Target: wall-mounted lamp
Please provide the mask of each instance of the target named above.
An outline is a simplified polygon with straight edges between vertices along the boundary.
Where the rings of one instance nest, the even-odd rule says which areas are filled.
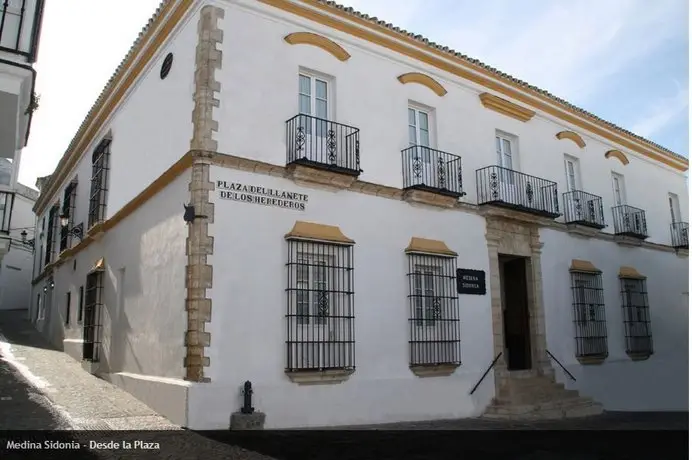
[[[68,234],[73,236],[79,238],[80,242],[83,238],[83,222],[78,225],[74,226],[68,230]],[[61,227],[66,228],[69,224],[69,214],[63,213],[59,216],[60,220]]]
[[[54,281],[52,279],[50,282],[50,288],[53,289],[54,289],[55,285]]]
[[[184,210],[184,221],[189,224],[191,224],[197,218],[207,218],[207,216],[205,215],[196,215],[195,210],[195,208],[193,204],[187,205],[183,204]]]
[[[47,292],[47,288],[48,287],[44,286],[43,291],[45,294]]]

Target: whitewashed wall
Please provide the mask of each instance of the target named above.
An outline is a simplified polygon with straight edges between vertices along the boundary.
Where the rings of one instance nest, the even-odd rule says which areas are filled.
[[[415,207],[404,202],[345,191],[333,192],[301,187],[289,180],[214,167],[211,174],[213,180],[233,181],[307,194],[309,201],[305,212],[220,199],[215,191],[215,218],[209,232],[214,238],[214,254],[211,262],[214,267],[212,320],[208,329],[211,333],[210,366],[205,373],[212,382],[192,391],[190,399],[190,422],[197,428],[226,428],[230,414],[240,407],[238,388],[246,379],[253,382],[256,409],[268,413],[266,428],[386,422],[478,415],[483,409],[494,391],[491,375],[472,398],[468,394],[492,360],[492,332],[489,296],[463,295],[459,297],[462,366],[450,377],[418,378],[409,369],[408,344],[409,338],[408,261],[404,251],[413,236],[445,241],[451,249],[459,253],[458,267],[488,270],[484,220],[479,216],[462,212]],[[356,371],[347,382],[336,385],[298,386],[285,376],[286,292],[287,244],[283,237],[298,220],[339,226],[345,235],[354,240]]]
[[[683,220],[687,221],[688,201],[684,175],[540,112],[530,122],[524,123],[484,108],[477,95],[487,89],[367,42],[256,2],[242,0],[237,2],[217,1],[226,10],[223,45],[224,65],[216,74],[222,85],[221,106],[214,112],[221,128],[217,136],[221,152],[244,156],[275,164],[286,164],[286,121],[298,113],[298,71],[303,68],[334,77],[335,121],[360,128],[362,180],[398,187],[402,187],[401,150],[408,147],[407,107],[410,100],[434,109],[433,128],[436,148],[463,157],[466,201],[476,203],[475,170],[496,163],[494,139],[496,129],[518,137],[518,171],[558,182],[560,195],[567,190],[563,154],[572,154],[579,159],[584,191],[603,197],[605,218],[609,226],[604,232],[613,232],[611,171],[624,173],[629,204],[646,210],[652,242],[670,244],[670,216],[668,210],[667,192],[679,194]],[[351,54],[351,59],[343,62],[319,48],[305,45],[289,45],[283,39],[287,34],[302,31],[318,33],[334,40]],[[403,73],[416,71],[428,74],[439,80],[449,92],[440,98],[428,88],[415,84],[402,85],[396,78]],[[577,132],[586,140],[587,148],[579,149],[572,141],[556,139],[555,134],[566,129]],[[603,154],[613,148],[621,149],[631,162],[625,167],[616,159],[606,159]]]
[[[188,170],[104,236],[100,242],[94,243],[54,271],[55,288],[52,293],[53,309],[46,314],[46,321],[39,321],[37,327],[49,335],[50,341],[81,361],[82,326],[78,321],[78,288],[85,285],[87,274],[100,258],[105,258],[104,305],[102,314],[103,334],[103,347],[100,372],[125,372],[153,376],[179,378],[183,377],[184,333],[186,329],[185,296],[185,246],[187,228],[182,218],[182,204],[186,199],[190,175]],[[66,295],[69,290],[72,298],[69,326],[65,326]],[[33,300],[46,284],[45,280],[34,287]]]
[[[63,182],[51,201],[62,201],[64,189],[73,178],[78,178],[75,224],[83,222],[86,228],[88,221],[92,152],[110,130],[113,139],[110,149],[110,166],[107,197],[106,218],[110,218],[126,204],[140,193],[188,151],[192,130],[192,122],[195,51],[197,40],[197,29],[198,15],[196,11],[177,27],[146,68],[136,84],[130,89],[117,110],[103,126],[99,133],[85,150],[79,163]],[[174,55],[174,62],[167,79],[161,80],[160,69],[164,58],[171,51]],[[47,206],[40,218],[48,215],[51,206]]]
[[[577,379],[573,382],[554,364],[557,377],[568,385],[601,402],[607,410],[687,410],[689,393],[688,380],[688,300],[687,296],[689,277],[688,260],[672,253],[636,248],[625,248],[607,241],[578,239],[561,232],[543,230],[540,235],[544,243],[542,261],[544,296],[548,348]],[[607,323],[609,356],[603,364],[583,366],[576,362],[571,284],[569,268],[572,259],[587,259],[604,272],[602,276]],[[631,266],[647,277],[647,284],[654,352],[647,361],[633,361],[625,354],[625,335],[620,283],[618,276],[620,266]]]
[[[33,255],[30,248],[19,243],[22,230],[27,229],[28,238],[32,238],[30,228],[34,223],[34,215],[32,209],[34,201],[22,195],[16,194],[12,211],[10,237],[16,240],[10,247],[9,252],[2,258],[0,270],[0,310],[25,309],[29,308],[32,275]]]

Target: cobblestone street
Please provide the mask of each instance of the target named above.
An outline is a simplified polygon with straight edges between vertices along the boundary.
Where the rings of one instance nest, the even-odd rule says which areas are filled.
[[[488,458],[552,459],[556,455],[571,460],[593,460],[603,458],[607,449],[609,460],[643,458],[639,456],[619,456],[611,441],[628,437],[643,442],[653,436],[675,436],[680,434],[669,430],[688,430],[688,413],[606,413],[601,416],[559,421],[527,422],[468,419],[332,428],[321,430],[237,433],[228,431],[201,433],[182,430],[121,389],[84,371],[79,363],[66,354],[51,348],[26,319],[24,311],[0,311],[0,430],[71,430],[63,434],[62,440],[75,439],[85,447],[93,440],[106,441],[125,438],[119,430],[155,430],[135,435],[135,439],[158,443],[158,449],[151,451],[84,450],[77,456],[70,454],[70,458],[213,458],[253,460],[360,459],[458,458],[461,453],[483,455]],[[565,447],[558,434],[539,433],[540,430],[571,430],[574,437],[574,430],[594,430],[586,444],[593,454],[564,455],[564,450],[551,450],[548,440],[553,440],[554,448]],[[3,451],[5,446],[0,445],[0,458],[31,458],[37,451]],[[511,452],[518,444],[537,455],[512,457]],[[641,435],[632,432],[609,435],[599,434],[609,430],[640,430]],[[650,430],[668,430],[667,434]],[[461,451],[452,446],[465,446]],[[515,434],[499,432],[507,429]],[[499,456],[484,455],[493,452]]]

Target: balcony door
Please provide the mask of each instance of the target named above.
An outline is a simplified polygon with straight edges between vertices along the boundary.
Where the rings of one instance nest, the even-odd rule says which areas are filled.
[[[502,201],[515,204],[521,204],[525,201],[522,195],[520,185],[517,184],[515,175],[513,171],[515,166],[515,144],[511,138],[500,134],[496,134],[496,143],[497,165],[503,169],[499,169],[499,180],[498,184],[499,190],[499,196]]]
[[[671,222],[674,223],[681,222],[680,211],[678,196],[669,192],[668,199],[671,218]]]
[[[300,133],[304,138],[304,159],[325,164],[345,164],[345,140],[339,138],[345,135],[331,119],[330,83],[328,78],[302,73],[299,76],[299,110],[300,118],[298,122]]]
[[[431,149],[430,116],[429,112],[415,107],[410,106],[408,109],[408,126],[410,151],[412,156],[410,160],[412,167],[407,169],[412,176],[409,183],[413,185],[423,184],[432,187],[437,187],[438,180],[435,171],[435,164],[436,160]]]
[[[565,196],[565,215],[571,221],[575,221],[598,222],[596,204],[593,200],[588,200],[586,195],[581,193],[582,188],[579,161],[577,158],[565,154],[564,162],[567,188],[567,193]]]
[[[621,206],[626,205],[626,200],[624,184],[624,178],[621,174],[613,173],[612,176],[612,180],[615,206]]]

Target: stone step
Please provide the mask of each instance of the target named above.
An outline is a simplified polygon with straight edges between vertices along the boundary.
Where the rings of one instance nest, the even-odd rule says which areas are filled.
[[[521,394],[504,394],[500,393],[495,399],[499,404],[508,405],[515,404],[519,405],[526,404],[536,404],[555,401],[573,399],[581,397],[580,396],[577,390],[563,390],[561,391],[540,392]]]
[[[599,415],[604,411],[601,405],[585,398],[579,398],[577,401],[562,405],[545,406],[537,405],[496,406],[490,405],[482,417],[490,419],[520,420],[543,420],[585,417]]]

